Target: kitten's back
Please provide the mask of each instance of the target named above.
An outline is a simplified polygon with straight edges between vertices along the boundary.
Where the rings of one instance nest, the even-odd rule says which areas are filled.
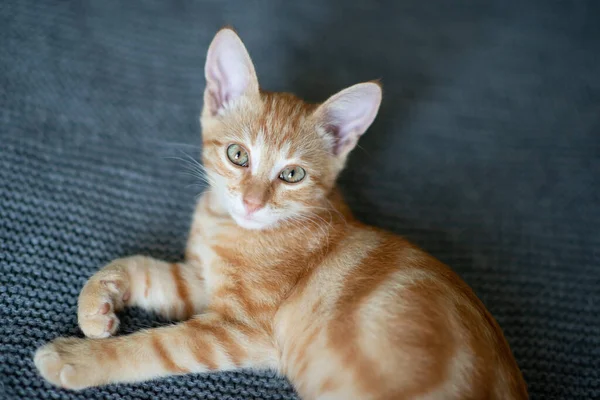
[[[329,247],[328,254],[314,270],[300,281],[298,286],[277,314],[277,335],[282,351],[282,372],[290,376],[307,398],[355,398],[357,392],[365,399],[437,398],[510,399],[527,399],[524,381],[499,326],[468,286],[449,268],[403,239],[385,232],[353,222]]]

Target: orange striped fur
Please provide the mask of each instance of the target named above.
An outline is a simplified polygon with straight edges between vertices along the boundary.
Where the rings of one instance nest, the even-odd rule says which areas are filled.
[[[359,84],[339,93],[322,105],[309,105],[292,95],[260,91],[251,60],[234,32],[226,29],[217,34],[207,57],[205,104],[201,119],[203,130],[203,159],[211,189],[199,201],[194,215],[184,262],[173,264],[142,256],[119,259],[104,267],[86,283],[79,297],[78,321],[87,339],[59,338],[37,350],[34,361],[43,378],[56,385],[74,390],[117,382],[133,382],[171,375],[243,368],[269,368],[289,377],[303,399],[527,399],[526,385],[499,326],[468,286],[446,266],[403,239],[355,220],[335,188],[335,181],[352,147],[373,120],[382,94],[377,83]],[[138,306],[178,320],[179,324],[115,337],[119,322],[116,312],[130,306]],[[241,145],[248,153],[247,166],[237,166],[227,156],[230,144]],[[302,167],[306,173],[302,181],[287,184],[279,175],[289,165]]]

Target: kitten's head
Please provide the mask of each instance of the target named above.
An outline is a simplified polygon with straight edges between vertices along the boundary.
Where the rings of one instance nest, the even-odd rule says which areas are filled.
[[[290,94],[265,92],[260,90],[254,67],[249,55],[240,38],[231,29],[223,29],[217,33],[208,50],[205,71],[207,85],[204,95],[204,106],[201,118],[203,134],[203,159],[211,184],[211,189],[236,222],[246,229],[264,229],[274,227],[286,220],[301,220],[323,207],[328,194],[332,189],[349,153],[375,118],[381,101],[381,89],[377,83],[361,83],[342,90],[320,105],[308,104]]]

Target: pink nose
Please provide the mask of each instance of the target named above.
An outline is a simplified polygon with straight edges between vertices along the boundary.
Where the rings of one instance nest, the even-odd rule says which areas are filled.
[[[263,204],[259,200],[251,198],[244,198],[243,202],[247,212],[250,214],[258,210],[263,207]]]

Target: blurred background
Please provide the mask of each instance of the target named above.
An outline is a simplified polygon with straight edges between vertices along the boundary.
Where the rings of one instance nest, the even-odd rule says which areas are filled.
[[[502,326],[534,399],[600,399],[600,17],[598,1],[350,0],[264,1],[96,1],[78,2],[6,0],[0,4],[0,399],[146,399],[179,398],[220,399],[296,399],[289,382],[269,372],[242,372],[170,378],[144,384],[113,386],[73,393],[52,388],[37,375],[31,362],[34,349],[56,336],[81,335],[76,322],[76,301],[81,286],[101,265],[119,256],[142,253],[170,260],[181,259],[195,197],[203,189],[184,174],[188,156],[198,158],[201,144],[198,119],[204,86],[203,69],[207,46],[219,27],[230,23],[238,30],[254,61],[261,84],[267,90],[291,91],[311,101],[320,101],[352,83],[379,78],[385,87],[381,113],[352,156],[339,183],[360,220],[403,234],[448,264],[470,284]],[[140,311],[128,310],[122,319],[123,333],[166,323]]]

